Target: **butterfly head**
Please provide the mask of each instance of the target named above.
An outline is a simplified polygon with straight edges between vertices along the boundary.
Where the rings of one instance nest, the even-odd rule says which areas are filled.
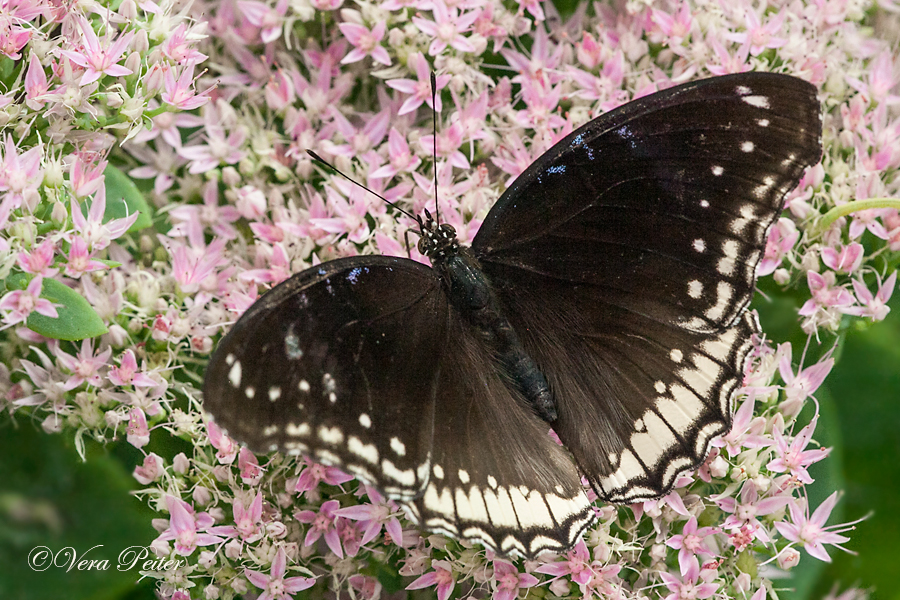
[[[420,253],[432,260],[441,260],[456,253],[459,248],[459,244],[454,226],[446,223],[438,224],[429,213],[426,209],[425,213],[426,217],[424,221],[419,217],[420,237],[417,247]]]

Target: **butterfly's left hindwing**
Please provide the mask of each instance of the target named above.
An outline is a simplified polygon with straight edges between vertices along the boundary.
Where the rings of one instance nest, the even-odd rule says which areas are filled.
[[[553,426],[599,495],[606,500],[631,501],[658,497],[672,486],[678,474],[697,465],[707,454],[711,438],[727,428],[731,416],[730,395],[739,384],[755,324],[742,314],[753,296],[756,268],[765,247],[767,231],[781,211],[783,201],[806,167],[816,164],[821,154],[820,110],[814,86],[793,77],[764,73],[745,73],[694,82],[639,99],[601,116],[568,136],[543,155],[514,182],[487,216],[472,246],[526,349],[548,379],[560,416]]]

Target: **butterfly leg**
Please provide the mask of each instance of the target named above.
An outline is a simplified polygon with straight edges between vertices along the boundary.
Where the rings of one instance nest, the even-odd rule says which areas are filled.
[[[404,233],[404,244],[406,248],[408,257],[409,258],[411,259],[411,248],[409,244],[408,237],[410,230],[406,229]]]

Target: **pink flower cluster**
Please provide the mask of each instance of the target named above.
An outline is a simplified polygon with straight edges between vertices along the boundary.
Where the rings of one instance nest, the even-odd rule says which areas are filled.
[[[499,194],[543,151],[584,122],[627,101],[693,78],[752,70],[779,70],[807,79],[822,90],[826,112],[825,159],[807,172],[769,236],[758,274],[804,297],[797,318],[810,336],[844,330],[849,320],[880,321],[888,314],[900,244],[899,181],[897,53],[871,33],[862,7],[840,0],[720,3],[714,12],[688,0],[596,6],[561,18],[547,2],[404,0],[352,4],[329,0],[199,0],[179,9],[154,1],[83,4],[41,0],[9,0],[0,16],[0,52],[15,63],[16,75],[0,99],[5,128],[0,157],[0,262],[11,276],[0,298],[0,339],[22,353],[0,371],[0,408],[34,414],[47,432],[89,431],[96,439],[125,439],[146,456],[134,474],[147,501],[169,518],[156,520],[155,553],[189,560],[185,572],[158,576],[164,597],[212,599],[254,592],[267,599],[343,590],[375,600],[384,583],[370,573],[391,572],[410,590],[427,589],[441,600],[457,595],[512,600],[535,588],[559,597],[654,598],[765,597],[774,586],[766,573],[791,570],[803,557],[829,561],[829,546],[841,548],[852,524],[828,525],[838,494],[813,507],[806,499],[811,465],[829,456],[814,440],[819,413],[813,396],[835,363],[827,351],[816,363],[797,366],[790,344],[757,343],[731,430],[719,439],[707,461],[664,498],[627,507],[597,505],[599,521],[569,553],[524,562],[416,529],[396,504],[337,469],[275,454],[256,457],[204,418],[198,399],[205,361],[220,334],[267,289],[294,273],[335,257],[367,253],[405,255],[404,235],[412,222],[375,197],[315,166],[305,151],[312,148],[355,180],[414,214],[439,202],[441,215],[468,244]],[[33,325],[71,310],[103,326],[80,342]],[[145,449],[151,438],[167,434],[191,441],[193,455],[160,456]],[[431,99],[430,72],[436,72],[437,98]]]

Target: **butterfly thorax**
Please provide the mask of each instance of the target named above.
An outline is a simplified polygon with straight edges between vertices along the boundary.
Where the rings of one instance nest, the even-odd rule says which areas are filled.
[[[459,314],[472,324],[482,340],[490,346],[499,366],[521,393],[538,416],[549,424],[557,420],[557,409],[546,379],[536,363],[525,350],[516,332],[506,317],[489,280],[476,257],[470,248],[459,245],[454,228],[448,224],[436,225],[429,215],[427,221],[423,224],[419,247],[420,252],[429,257],[445,288],[451,304]]]

